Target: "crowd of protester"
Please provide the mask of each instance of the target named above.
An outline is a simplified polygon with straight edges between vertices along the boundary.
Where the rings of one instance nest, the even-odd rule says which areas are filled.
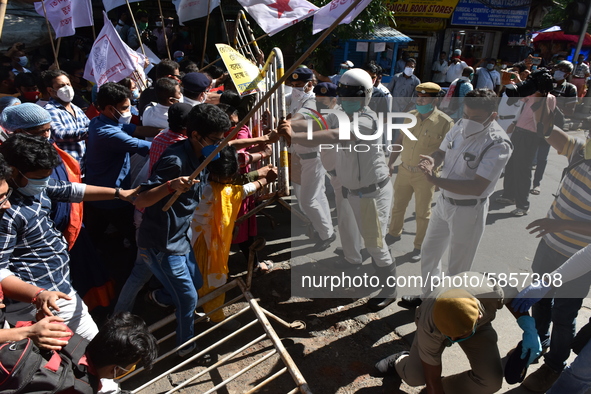
[[[517,206],[510,214],[520,217],[529,214],[530,196],[542,193],[541,182],[551,147],[570,161],[547,218],[533,222],[529,227],[542,237],[531,267],[539,275],[561,271],[578,288],[589,291],[589,245],[591,238],[591,144],[564,133],[565,119],[571,116],[585,91],[590,67],[579,57],[577,67],[565,60],[546,65],[550,85],[538,84],[532,93],[519,97],[507,93],[540,73],[531,56],[500,71],[494,58],[466,63],[457,49],[449,60],[444,52],[432,66],[432,81],[423,82],[415,75],[416,61],[404,53],[388,86],[382,85],[382,66],[371,61],[359,68],[347,60],[335,75],[325,76],[301,64],[286,80],[289,118],[256,134],[245,125],[194,179],[189,177],[243,118],[252,104],[252,97],[241,97],[225,70],[213,65],[199,72],[185,26],[173,34],[171,18],[149,30],[147,13],[134,15],[143,36],[162,60],[152,69],[148,86],[133,76],[94,87],[84,79],[84,61],[62,61],[59,68],[45,57],[29,57],[18,42],[0,58],[0,212],[0,283],[5,303],[5,328],[26,316],[35,325],[1,330],[4,342],[30,338],[41,348],[60,350],[69,334],[58,322],[89,341],[96,337],[119,348],[114,331],[125,325],[145,336],[141,346],[125,348],[126,357],[103,357],[92,341],[88,355],[100,369],[102,392],[118,391],[114,382],[140,365],[149,366],[155,357],[155,344],[142,323],[131,316],[137,296],[154,276],[160,284],[144,293],[152,307],[175,309],[177,357],[184,358],[196,353],[194,318],[198,299],[225,284],[229,277],[228,260],[231,244],[237,244],[246,259],[257,232],[256,215],[234,227],[235,220],[256,207],[255,194],[277,179],[277,167],[255,164],[273,154],[271,147],[282,135],[290,143],[292,184],[299,208],[311,222],[313,251],[327,250],[336,240],[325,181],[327,174],[334,192],[340,244],[336,251],[349,268],[363,265],[362,249],[369,253],[375,273],[396,277],[396,265],[388,247],[401,239],[407,206],[414,195],[417,229],[411,259],[420,261],[422,277],[471,273],[477,249],[484,233],[490,198],[504,173],[501,204]],[[576,380],[591,373],[581,357],[589,357],[589,346],[581,346],[579,359],[565,370],[575,332],[574,322],[586,291],[574,297],[561,297],[561,290],[540,283],[521,290],[492,286],[445,288],[402,299],[401,306],[417,309],[417,332],[410,351],[394,354],[375,365],[381,375],[397,375],[412,386],[425,385],[433,393],[495,393],[504,377],[492,322],[497,310],[507,305],[523,332],[520,357],[527,366],[544,353],[544,364],[522,383],[532,392],[582,392],[572,387],[591,387]],[[399,131],[390,142],[404,149],[394,152],[350,149],[362,139],[339,140],[340,150],[320,151],[319,144],[332,144],[339,139],[339,116],[322,112],[325,108],[340,111],[356,122],[356,131],[371,141],[380,120],[376,113],[411,113],[417,122],[404,133]],[[471,371],[442,378],[441,354],[446,347],[458,342],[470,360]],[[139,38],[124,11],[116,22],[116,31],[132,49],[139,47]],[[381,310],[396,300],[396,288],[384,288],[366,304],[371,311]],[[90,312],[96,308],[107,308],[114,316],[100,331]],[[273,262],[254,255],[255,270],[264,273],[273,269]],[[224,303],[224,294],[203,305],[203,312],[211,312]],[[225,320],[223,308],[210,315],[212,325]],[[234,319],[220,327],[234,332],[241,324]],[[117,271],[108,261],[113,249],[118,252]],[[166,212],[162,209],[176,192],[181,194]],[[306,138],[311,118],[314,138]],[[445,267],[442,258],[447,249],[449,256]],[[199,361],[210,363],[208,354]]]

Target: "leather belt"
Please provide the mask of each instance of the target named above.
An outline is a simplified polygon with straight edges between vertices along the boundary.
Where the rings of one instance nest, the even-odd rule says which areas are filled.
[[[369,186],[363,188],[357,189],[348,189],[344,187],[342,187],[343,195],[344,198],[347,198],[348,194],[352,194],[359,195],[360,197],[364,194],[369,194],[375,192],[378,188],[380,189],[387,185],[390,180],[390,178],[388,177],[381,181],[376,184],[373,184]]]
[[[310,152],[312,153],[298,154],[298,155],[300,159],[304,160],[317,158],[318,157],[318,153],[316,152]]]
[[[418,166],[411,166],[404,164],[406,163],[401,163],[401,166],[405,169],[409,171],[414,173],[418,172],[422,172]]]
[[[504,120],[509,119],[513,119],[517,116],[513,115],[510,115],[506,116],[499,116],[499,119]]]
[[[474,199],[455,199],[444,196],[443,195],[444,200],[448,201],[451,204],[457,206],[475,206],[488,200],[488,198]]]
[[[337,175],[336,170],[328,170],[327,173],[333,177],[335,177]]]

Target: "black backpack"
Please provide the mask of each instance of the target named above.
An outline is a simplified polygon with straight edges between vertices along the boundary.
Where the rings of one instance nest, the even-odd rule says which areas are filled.
[[[98,392],[99,380],[94,376],[89,374],[85,365],[79,365],[79,361],[83,356],[89,341],[74,333],[64,348],[58,352],[38,348],[30,338],[14,342],[8,342],[0,345],[0,394],[14,394],[18,393],[37,394],[58,393],[62,394],[71,393],[92,394]]]

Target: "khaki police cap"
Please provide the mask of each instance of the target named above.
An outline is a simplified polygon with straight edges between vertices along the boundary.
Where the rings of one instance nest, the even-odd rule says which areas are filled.
[[[438,93],[441,91],[441,87],[437,84],[432,82],[427,82],[417,85],[416,90],[416,91],[424,94],[429,93]]]

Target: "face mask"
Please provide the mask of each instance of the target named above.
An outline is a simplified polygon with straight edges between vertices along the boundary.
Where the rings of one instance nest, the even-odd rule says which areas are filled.
[[[339,73],[339,75],[342,75],[349,69],[345,68],[340,68]]]
[[[537,66],[535,65],[534,64],[531,68],[532,72],[537,70]]]
[[[472,81],[474,76],[474,75],[472,72],[469,77],[469,80]]]
[[[361,109],[361,104],[360,100],[344,100],[342,101],[341,102],[341,106],[345,113],[349,115],[353,114]]]
[[[404,69],[404,73],[405,75],[410,77],[414,72],[414,68],[410,67],[405,67]]]
[[[19,57],[19,59],[18,64],[24,67],[28,64],[28,60],[27,56],[21,56],[23,57]]]
[[[494,64],[489,64],[491,63],[487,64],[486,68],[489,70],[493,70],[494,68]]]
[[[428,113],[433,110],[433,106],[430,102],[430,104],[422,105],[415,104],[416,109],[420,114],[424,114]]]
[[[182,61],[183,59],[183,57],[178,57],[174,59],[176,60],[175,61],[178,63]]]
[[[24,97],[26,101],[31,102],[35,102],[38,100],[40,93],[41,92],[35,91],[29,91],[23,93],[23,97]]]
[[[138,28],[140,31],[141,32],[147,29],[148,27],[148,23],[146,22],[140,22],[136,25],[138,25]]]
[[[41,179],[30,179],[25,176],[19,171],[24,178],[28,181],[27,185],[23,187],[19,187],[18,190],[20,193],[26,196],[33,196],[41,194],[47,187],[49,182],[50,177],[49,176],[45,178]]]
[[[304,90],[304,87],[292,87],[291,98],[292,96],[292,102],[296,102],[303,101],[306,97],[307,95]]]
[[[462,124],[464,127],[464,134],[467,136],[473,135],[483,131],[484,130],[491,124],[489,122],[487,125],[488,118],[487,118],[484,123],[477,122],[472,120],[464,119],[462,119]]]
[[[203,147],[201,151],[201,152],[205,157],[209,157],[212,153],[218,146],[217,144],[215,145],[208,145]],[[220,158],[220,156],[219,151],[212,159],[212,161],[216,160]]]
[[[162,22],[160,21],[156,22],[155,23],[156,27],[162,27]]]
[[[559,81],[563,80],[565,79],[565,75],[566,73],[562,71],[558,70],[556,70],[553,74],[554,80]]]
[[[73,100],[74,96],[74,91],[72,87],[70,86],[65,86],[59,89],[58,89],[56,94],[59,100],[60,100],[66,103],[70,103]]]
[[[140,93],[138,88],[137,88],[132,91],[132,99],[134,100],[138,100],[140,96]]]
[[[116,380],[121,379],[136,370],[136,365],[134,365],[128,370],[127,370],[121,367],[116,367],[114,371],[114,378],[112,379]],[[118,376],[116,374],[117,368],[118,368],[124,371],[124,373]]]
[[[113,107],[115,110],[120,116],[118,119],[118,123],[121,124],[130,124],[132,117],[132,116],[131,112],[127,112],[123,113],[119,112],[115,107]]]

